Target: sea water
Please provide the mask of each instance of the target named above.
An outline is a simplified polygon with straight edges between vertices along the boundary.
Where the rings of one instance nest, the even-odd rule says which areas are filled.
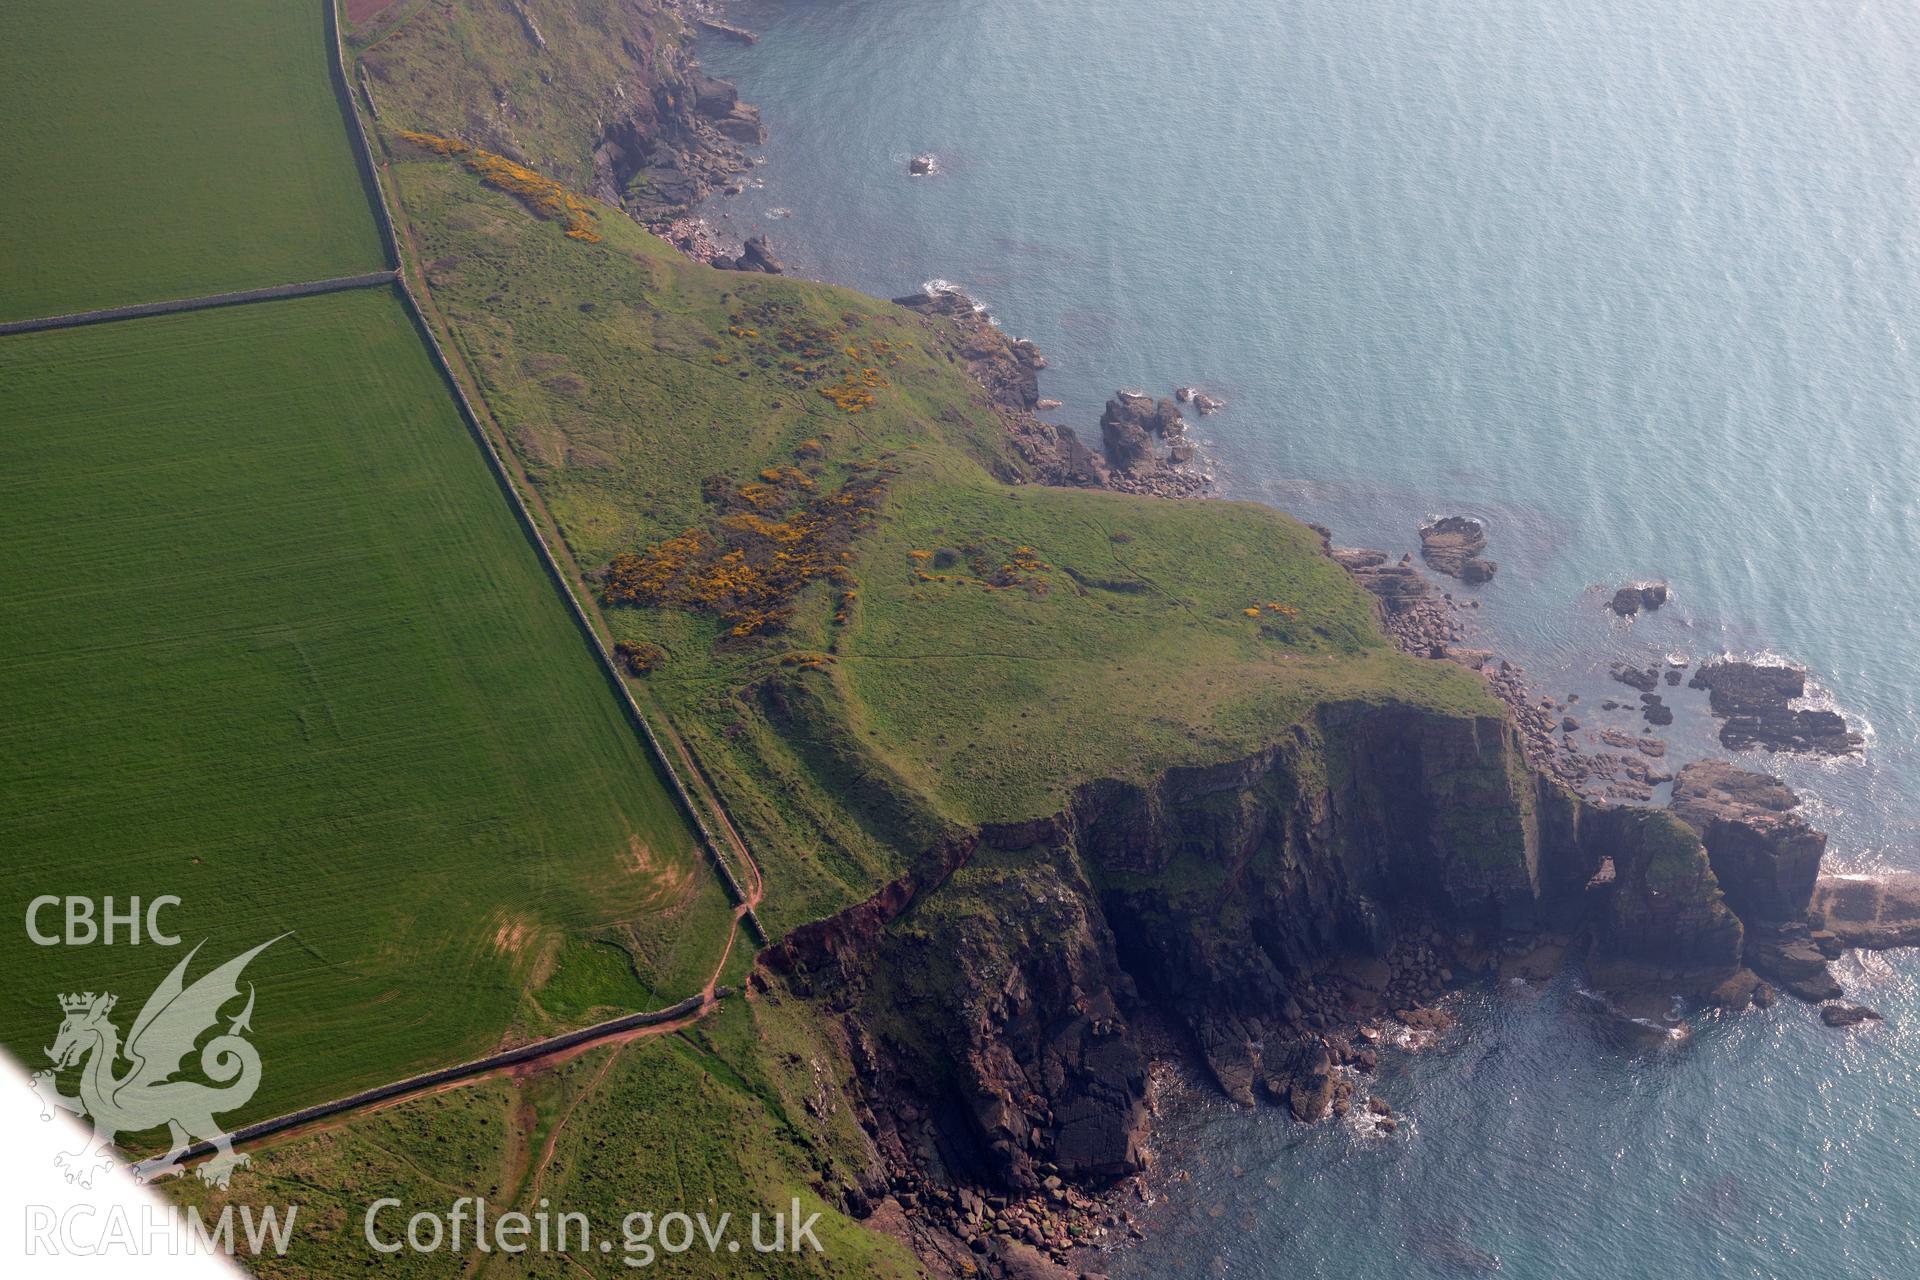
[[[1100,404],[1117,388],[1201,387],[1230,406],[1193,424],[1229,496],[1260,498],[1332,527],[1340,542],[1412,551],[1423,518],[1459,511],[1485,520],[1500,573],[1484,588],[1447,584],[1546,696],[1580,693],[1583,724],[1638,728],[1627,713],[1599,713],[1611,660],[1772,654],[1808,665],[1823,699],[1870,736],[1864,761],[1749,760],[1788,777],[1831,838],[1830,868],[1920,868],[1920,10],[1908,0],[755,0],[731,8],[759,45],[703,39],[701,59],[762,107],[771,137],[752,189],[705,211],[723,229],[768,233],[792,270],[889,296],[950,279],[1050,356],[1042,392],[1065,403],[1052,417],[1097,443]],[[1431,1276],[1491,1265],[1524,1277],[1920,1276],[1920,958],[1898,953],[1843,965],[1842,982],[1889,1020],[1864,1032],[1831,1032],[1803,1005],[1699,1021],[1691,1044],[1649,1053],[1600,1035],[1573,982],[1474,992],[1450,1046],[1386,1058],[1377,1089],[1407,1118],[1392,1136],[1235,1109],[1202,1091],[1176,1102],[1160,1127],[1164,1162],[1190,1171],[1146,1212],[1151,1237],[1107,1259],[1114,1275]],[[1720,752],[1702,694],[1666,689],[1674,760]],[[1673,603],[1627,624],[1603,608],[1613,586],[1647,578],[1671,583]],[[938,171],[910,178],[909,158],[931,152]]]

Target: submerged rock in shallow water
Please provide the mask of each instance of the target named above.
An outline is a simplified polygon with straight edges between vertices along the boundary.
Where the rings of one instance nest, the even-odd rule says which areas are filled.
[[[1844,1003],[1830,1003],[1821,1008],[1821,1020],[1826,1026],[1836,1028],[1847,1028],[1870,1022],[1882,1021],[1882,1015],[1870,1008],[1864,1006]]]
[[[1848,727],[1844,718],[1833,711],[1792,707],[1792,703],[1806,695],[1807,671],[1801,667],[1759,664],[1735,659],[1702,664],[1688,685],[1709,690],[1710,710],[1725,721],[1719,736],[1723,745],[1736,751],[1759,746],[1767,750],[1839,756],[1864,750],[1865,738]]]
[[[1661,677],[1651,668],[1643,669],[1624,662],[1614,662],[1609,673],[1612,679],[1644,693],[1653,693],[1659,685]]]

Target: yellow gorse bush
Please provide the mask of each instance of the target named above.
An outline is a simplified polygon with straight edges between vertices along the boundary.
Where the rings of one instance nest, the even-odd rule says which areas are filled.
[[[796,469],[770,468],[783,482],[782,487],[754,481],[738,486],[720,475],[703,482],[703,497],[721,508],[707,529],[693,528],[644,550],[614,556],[604,572],[602,596],[609,606],[632,605],[675,608],[717,616],[732,639],[783,629],[792,616],[798,594],[813,581],[828,580],[842,588],[835,617],[844,622],[856,597],[852,575],[844,568],[852,540],[873,522],[893,469],[853,462],[843,483],[833,493],[815,494],[813,480]]]
[[[603,239],[593,225],[600,215],[589,200],[571,191],[558,182],[505,157],[479,149],[457,139],[401,129],[399,136],[407,142],[445,157],[461,156],[466,166],[487,184],[521,198],[536,214],[562,222],[567,237],[592,244]]]

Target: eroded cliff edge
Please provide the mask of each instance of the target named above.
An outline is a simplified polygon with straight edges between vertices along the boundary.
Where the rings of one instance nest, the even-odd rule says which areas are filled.
[[[1138,1169],[1147,1125],[1145,1019],[1169,1021],[1187,1034],[1224,1092],[1243,1103],[1264,1095],[1311,1119],[1336,1101],[1331,1069],[1365,1052],[1343,1036],[1348,1016],[1417,1001],[1438,987],[1433,957],[1490,966],[1503,944],[1552,934],[1589,939],[1589,971],[1604,984],[1738,992],[1744,928],[1727,904],[1698,836],[1668,812],[1586,803],[1528,770],[1507,721],[1370,702],[1327,702],[1256,754],[1210,767],[1170,769],[1149,786],[1104,781],[1081,786],[1063,811],[1028,823],[987,827],[938,842],[916,871],[848,913],[796,930],[766,957],[846,1021],[873,1116],[873,1132],[896,1181],[945,1178],[1022,1191],[1112,1178]]]
[[[363,92],[382,125],[454,137],[528,165],[619,207],[644,224],[659,225],[681,215],[712,190],[734,187],[748,164],[743,148],[762,144],[766,137],[757,108],[742,102],[731,84],[702,72],[695,56],[686,5],[669,0],[517,0],[501,5],[391,7],[352,31]]]

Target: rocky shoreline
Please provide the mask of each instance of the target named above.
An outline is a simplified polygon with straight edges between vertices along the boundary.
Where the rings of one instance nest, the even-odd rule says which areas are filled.
[[[950,322],[932,329],[950,357],[965,366],[984,391],[1020,456],[1040,483],[1064,487],[1100,488],[1169,497],[1198,497],[1210,493],[1215,480],[1196,444],[1188,438],[1185,419],[1175,398],[1154,399],[1142,392],[1121,390],[1108,403],[1100,423],[1102,450],[1090,449],[1073,428],[1044,421],[1038,414],[1059,404],[1041,399],[1037,376],[1048,364],[1033,342],[1009,337],[993,323],[983,306],[958,289],[929,289],[893,299],[900,306]]]
[[[1479,608],[1478,598],[1462,602],[1450,592],[1438,590],[1406,553],[1396,562],[1383,550],[1334,546],[1330,529],[1316,525],[1328,554],[1376,598],[1382,627],[1409,656],[1455,662],[1483,675],[1490,691],[1507,707],[1529,765],[1581,795],[1613,802],[1645,803],[1654,799],[1654,789],[1672,780],[1672,775],[1651,762],[1665,755],[1666,743],[1647,737],[1632,738],[1607,728],[1597,735],[1612,751],[1579,751],[1573,737],[1584,727],[1576,715],[1577,694],[1559,702],[1543,696],[1527,681],[1525,669],[1472,642],[1478,634],[1472,616]],[[1475,521],[1473,533],[1444,548],[1441,558],[1465,574],[1487,544]],[[1448,517],[1422,528],[1423,536],[1434,530],[1459,532],[1458,517]],[[1493,573],[1492,562],[1487,563],[1485,582]]]

